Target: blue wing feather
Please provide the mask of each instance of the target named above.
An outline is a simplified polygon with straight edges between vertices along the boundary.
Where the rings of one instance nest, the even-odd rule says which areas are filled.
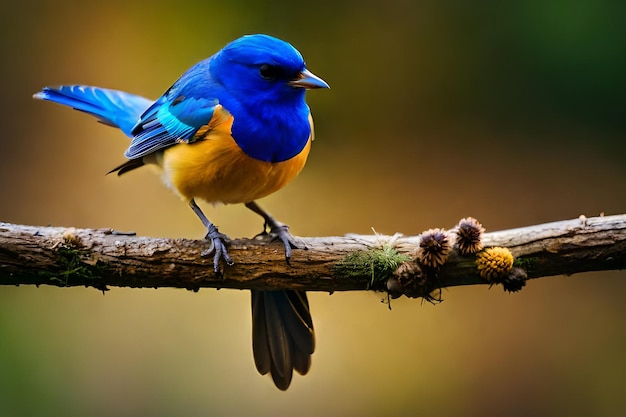
[[[120,91],[81,85],[47,87],[34,95],[35,98],[52,101],[92,115],[101,122],[110,126],[118,127],[133,140],[124,155],[130,159],[140,158],[158,150],[183,142],[188,143],[198,139],[194,137],[198,130],[210,122],[219,103],[217,99],[193,96],[193,91],[189,91],[190,97],[185,97],[174,87],[155,102],[139,96]]]
[[[130,159],[139,158],[174,144],[183,142],[188,143],[193,142],[196,138],[194,137],[198,130],[210,122],[219,103],[217,99],[192,97],[186,97],[174,94],[174,90],[170,90],[152,105],[141,117],[139,121],[132,129],[134,137],[124,156]]]
[[[110,126],[118,127],[127,135],[132,137],[131,130],[141,115],[153,102],[143,97],[121,91],[81,85],[69,85],[57,87],[45,87],[42,91],[35,94],[34,98],[51,101],[69,106],[77,110],[93,115],[101,122]]]

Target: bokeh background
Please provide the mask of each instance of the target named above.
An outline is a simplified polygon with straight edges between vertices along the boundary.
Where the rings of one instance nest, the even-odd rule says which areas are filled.
[[[1,80],[0,220],[15,223],[135,230],[139,235],[202,238],[204,230],[192,212],[147,169],[119,178],[103,174],[122,161],[126,137],[86,116],[55,105],[33,101],[30,96],[44,85],[81,83],[121,89],[156,98],[188,67],[242,34],[264,32],[289,40],[303,53],[311,70],[331,83],[332,89],[308,94],[316,121],[317,139],[307,167],[296,181],[261,203],[299,235],[315,236],[370,232],[415,234],[432,227],[452,227],[462,216],[476,216],[490,231],[576,217],[626,212],[626,82],[626,3],[602,0],[493,2],[379,1],[259,2],[232,1],[4,1],[0,15]],[[462,287],[443,291],[444,303],[435,306],[414,300],[394,300],[391,312],[376,293],[310,294],[319,343],[310,375],[295,378],[288,392],[278,392],[269,378],[257,375],[252,358],[248,291],[112,289],[104,295],[94,289],[41,287],[0,287],[0,416],[254,416],[427,415],[456,416],[622,416],[626,414],[626,308],[623,301],[626,273],[617,271],[533,280],[520,294],[507,295],[500,288]],[[260,219],[238,206],[205,207],[208,215],[230,237],[251,236],[260,231]]]

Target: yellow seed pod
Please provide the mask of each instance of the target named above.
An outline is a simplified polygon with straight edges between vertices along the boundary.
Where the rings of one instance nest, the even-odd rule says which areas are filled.
[[[484,250],[477,255],[476,264],[480,276],[491,282],[498,282],[512,270],[514,258],[512,254],[508,248],[500,247],[492,247]]]

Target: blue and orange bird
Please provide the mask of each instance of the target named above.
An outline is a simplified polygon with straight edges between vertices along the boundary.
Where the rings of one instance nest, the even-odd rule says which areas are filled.
[[[263,233],[269,232],[283,242],[288,263],[295,244],[287,226],[277,221],[254,201],[280,189],[296,177],[305,165],[314,135],[310,110],[305,101],[305,90],[329,87],[327,83],[307,70],[302,55],[289,43],[267,35],[256,34],[244,36],[230,43],[214,55],[190,68],[156,101],[121,91],[81,85],[47,87],[33,96],[38,99],[53,101],[95,116],[101,123],[121,129],[132,140],[124,155],[128,160],[111,171],[120,175],[145,165],[154,164],[161,168],[163,181],[188,203],[207,229],[206,239],[210,240],[215,273],[221,274],[220,263],[232,264],[226,245],[226,238],[204,214],[196,203],[196,197],[211,203],[235,204],[241,203],[264,218]],[[264,375],[270,373],[276,386],[285,391],[290,384],[294,370],[303,375],[308,372],[315,345],[315,336],[306,293],[302,291],[252,291],[253,351],[257,370]]]

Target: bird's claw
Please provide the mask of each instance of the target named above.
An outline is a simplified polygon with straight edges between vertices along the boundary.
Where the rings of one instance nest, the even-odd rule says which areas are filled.
[[[290,262],[292,251],[292,249],[302,249],[296,242],[294,236],[289,233],[289,226],[276,221],[272,218],[268,219],[267,219],[263,226],[263,231],[255,236],[254,239],[265,239],[269,237],[268,242],[269,243],[279,240],[283,243],[285,250],[285,259],[287,264],[291,266]]]
[[[282,224],[277,224],[270,228],[269,234],[270,238],[270,242],[272,242],[279,239],[283,244],[285,248],[285,256],[286,262],[289,266],[292,252],[292,249],[301,249],[296,243],[295,239],[289,232],[289,226]]]
[[[204,257],[214,253],[213,260],[214,271],[217,276],[224,276],[220,267],[220,260],[223,259],[227,265],[232,266],[234,263],[228,252],[226,245],[228,237],[218,231],[217,227],[211,224],[208,229],[205,239],[210,240],[211,246],[202,252],[200,255]]]
[[[263,229],[264,230],[253,237],[253,240],[261,240],[269,236],[269,233],[267,231],[267,226],[268,225],[264,224]]]

